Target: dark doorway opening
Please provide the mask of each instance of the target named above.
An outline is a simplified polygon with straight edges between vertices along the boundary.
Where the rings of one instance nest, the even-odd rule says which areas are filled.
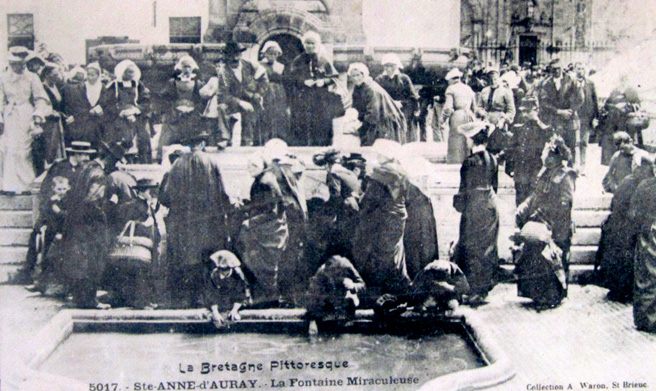
[[[537,62],[537,52],[539,41],[537,36],[533,35],[521,35],[519,38],[519,64],[529,63],[534,66]]]
[[[269,37],[266,41],[262,42],[262,48],[267,41],[276,41],[280,46],[283,52],[282,56],[280,57],[278,61],[287,66],[291,65],[292,61],[300,54],[304,51],[302,43],[300,39],[290,34],[277,34]],[[260,58],[264,57],[262,53],[260,53]]]

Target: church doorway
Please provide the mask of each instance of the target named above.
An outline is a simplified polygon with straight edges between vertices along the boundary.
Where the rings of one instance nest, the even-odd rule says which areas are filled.
[[[262,43],[262,48],[267,41],[276,41],[280,46],[283,52],[282,56],[277,60],[288,67],[289,67],[294,59],[304,51],[303,46],[301,40],[297,37],[293,35],[289,34],[281,33],[283,34],[275,34],[270,36]],[[260,58],[262,57],[262,53],[260,53]]]
[[[535,65],[537,62],[537,51],[539,42],[537,35],[520,35],[519,40],[519,64],[531,63],[531,65]]]

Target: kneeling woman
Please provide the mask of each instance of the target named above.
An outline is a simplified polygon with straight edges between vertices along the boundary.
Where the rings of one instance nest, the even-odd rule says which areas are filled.
[[[454,197],[454,206],[458,212],[462,213],[459,240],[455,249],[454,258],[455,262],[464,272],[470,285],[470,293],[469,304],[474,305],[484,304],[487,294],[495,285],[498,266],[498,244],[499,218],[496,195],[498,184],[498,166],[495,158],[486,149],[489,134],[493,131],[492,126],[483,122],[473,122],[459,127],[459,131],[473,142],[472,154],[464,160],[460,172],[461,180],[458,194]]]
[[[531,245],[525,244],[524,254],[520,258],[518,266],[519,281],[518,288],[520,296],[531,298],[537,306],[556,307],[568,293],[566,279],[572,234],[572,222],[571,215],[576,174],[567,164],[571,158],[571,153],[561,137],[556,137],[545,147],[544,167],[534,191],[518,208],[516,218],[517,225],[523,232],[525,237],[539,238]],[[541,243],[537,251],[530,251],[537,243]],[[549,251],[542,251],[545,245],[550,246]],[[557,249],[549,245],[552,240]],[[534,257],[528,253],[534,253]]]

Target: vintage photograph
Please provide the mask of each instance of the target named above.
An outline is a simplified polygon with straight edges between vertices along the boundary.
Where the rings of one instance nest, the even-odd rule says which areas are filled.
[[[635,0],[2,0],[0,7],[0,391],[283,390],[492,390],[656,390],[656,9],[656,2]]]

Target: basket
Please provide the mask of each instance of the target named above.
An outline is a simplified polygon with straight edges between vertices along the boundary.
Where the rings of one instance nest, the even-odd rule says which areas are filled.
[[[113,261],[119,261],[122,263],[128,262],[137,266],[149,264],[152,262],[152,254],[153,242],[150,238],[142,237],[135,237],[134,233],[136,225],[136,221],[129,221],[125,226],[121,232],[114,247],[109,255],[109,259]]]

